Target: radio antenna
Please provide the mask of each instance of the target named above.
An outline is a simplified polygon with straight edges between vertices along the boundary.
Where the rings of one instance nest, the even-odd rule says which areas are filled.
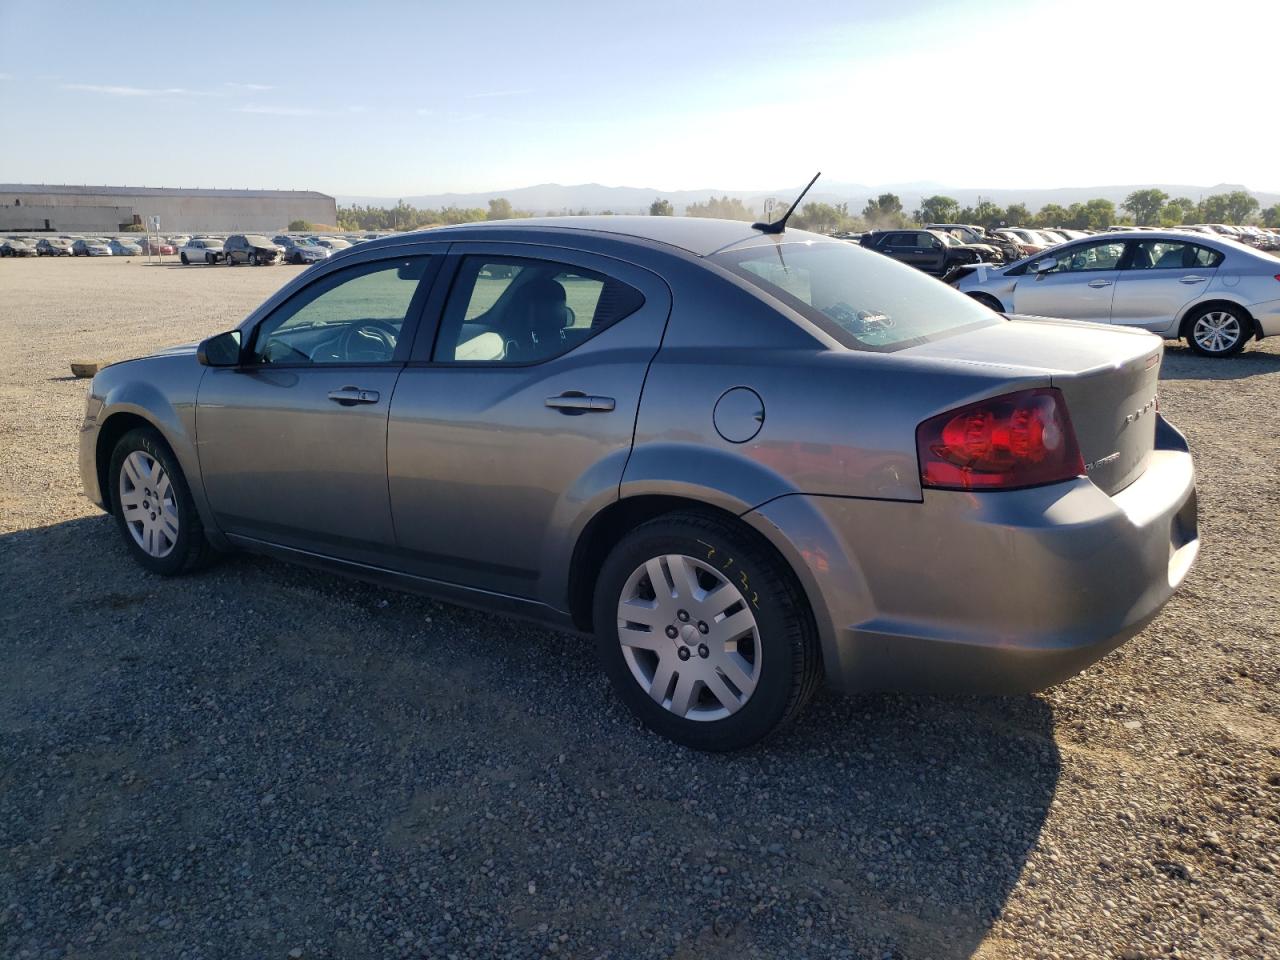
[[[781,218],[771,223],[757,222],[752,224],[752,228],[767,234],[780,234],[784,232],[787,221],[791,215],[797,208],[805,195],[821,175],[820,170],[809,182]]]

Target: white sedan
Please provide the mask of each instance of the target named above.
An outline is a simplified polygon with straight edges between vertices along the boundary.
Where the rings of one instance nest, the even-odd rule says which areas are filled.
[[[959,290],[1000,312],[1043,316],[1138,327],[1171,339],[1185,339],[1192,350],[1204,356],[1223,357],[1239,353],[1251,338],[1280,335],[1280,261],[1239,242],[1186,230],[1115,232],[1065,244],[999,268],[965,267],[952,272],[948,279]]]
[[[194,263],[205,263],[211,265],[218,263],[223,257],[223,241],[219,239],[207,238],[192,238],[180,249],[180,260],[185,266]]]

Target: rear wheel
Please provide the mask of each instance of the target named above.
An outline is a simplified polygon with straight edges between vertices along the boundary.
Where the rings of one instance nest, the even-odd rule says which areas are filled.
[[[713,516],[683,512],[656,519],[638,527],[614,548],[600,571],[594,602],[594,620],[601,662],[617,694],[646,726],[678,743],[699,749],[720,751],[744,748],[770,735],[796,716],[811,696],[821,675],[821,658],[810,611],[789,570],[751,532]]]
[[[259,263],[258,255],[254,252],[251,252],[248,256],[248,261],[249,265],[253,266],[257,266]]]
[[[112,454],[109,470],[109,494],[114,514],[127,548],[138,563],[153,573],[169,576],[197,568],[207,562],[212,552],[185,479],[174,455],[157,431],[151,428],[137,428],[126,433],[117,444]]]
[[[1227,305],[1211,305],[1200,309],[1187,318],[1184,325],[1184,335],[1191,349],[1202,356],[1219,357],[1233,356],[1243,350],[1251,333],[1251,320],[1240,308]]]

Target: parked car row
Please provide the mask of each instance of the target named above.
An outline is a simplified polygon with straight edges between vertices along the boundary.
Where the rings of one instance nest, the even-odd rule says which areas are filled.
[[[968,264],[1005,262],[1005,251],[1000,245],[983,242],[967,242],[957,238],[953,232],[940,229],[911,229],[907,230],[876,230],[861,235],[859,241],[861,245],[937,276],[943,276],[957,266]]]
[[[376,238],[376,235],[348,235],[344,236],[279,234],[269,239],[259,234],[149,236],[135,234],[95,237],[63,234],[59,236],[16,236],[0,239],[0,257],[57,256],[139,256],[144,255],[179,256],[183,264],[268,264],[283,262],[304,265],[320,262],[339,250]]]

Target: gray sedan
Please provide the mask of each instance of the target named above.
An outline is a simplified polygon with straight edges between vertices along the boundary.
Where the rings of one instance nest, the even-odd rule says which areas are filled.
[[[198,568],[215,550],[246,549],[590,634],[618,695],[652,729],[695,748],[730,749],[756,742],[796,715],[822,679],[837,690],[1027,692],[1066,679],[1127,639],[1155,617],[1192,565],[1198,549],[1194,472],[1185,442],[1154,408],[1162,342],[1145,332],[1005,318],[917,271],[850,244],[799,231],[769,232],[735,222],[657,217],[577,217],[476,225],[388,237],[343,252],[298,275],[231,332],[102,370],[92,383],[81,433],[80,466],[86,495],[114,515],[125,546],[145,570],[168,576]]]
[[[1189,230],[1113,232],[1065,244],[1002,268],[960,268],[948,277],[957,288],[995,310],[1137,327],[1170,339],[1185,339],[1193,350],[1205,356],[1225,357],[1240,352],[1250,339],[1280,334],[1280,261],[1238,242]]]
[[[279,235],[272,238],[273,242],[282,248],[282,258],[288,262],[298,265],[313,263],[328,259],[331,254],[330,250],[309,239],[293,237],[288,235]]]

